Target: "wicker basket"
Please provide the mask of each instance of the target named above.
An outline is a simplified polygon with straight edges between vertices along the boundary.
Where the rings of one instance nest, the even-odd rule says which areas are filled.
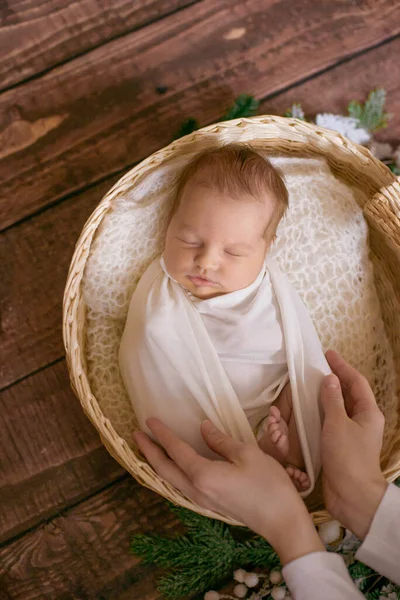
[[[371,257],[373,262],[375,282],[381,305],[384,323],[393,352],[397,376],[397,409],[395,422],[385,423],[390,432],[382,452],[381,463],[386,478],[391,481],[400,475],[400,215],[400,184],[392,173],[366,149],[350,142],[339,134],[298,120],[271,116],[263,116],[215,124],[177,141],[152,155],[133,169],[118,182],[102,200],[85,225],[77,244],[70,268],[64,296],[63,317],[63,333],[67,360],[72,386],[86,414],[98,431],[104,444],[112,456],[134,477],[141,483],[175,503],[207,516],[220,519],[232,524],[240,524],[227,517],[202,509],[158,477],[150,466],[137,456],[135,452],[115,431],[112,424],[103,414],[90,388],[85,357],[85,307],[82,295],[82,280],[91,245],[97,229],[106,213],[111,210],[112,201],[133,187],[143,174],[156,167],[167,158],[186,152],[189,146],[213,143],[213,136],[228,142],[238,142],[245,138],[255,141],[271,153],[284,155],[321,156],[326,158],[332,171],[344,181],[364,191],[369,199],[362,207],[369,228]],[[326,510],[314,510],[322,505],[315,501],[308,504],[316,525],[331,518]]]

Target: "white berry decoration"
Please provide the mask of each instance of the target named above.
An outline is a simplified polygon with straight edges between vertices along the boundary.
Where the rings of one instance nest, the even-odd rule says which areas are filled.
[[[341,527],[339,522],[333,520],[328,522],[324,523],[319,526],[319,535],[321,540],[325,545],[330,544],[340,539],[341,535]]]
[[[281,583],[282,579],[282,575],[280,571],[278,570],[272,570],[269,577],[271,583],[275,585]]]
[[[204,600],[220,600],[220,595],[217,591],[211,590],[204,595]]]
[[[276,586],[272,588],[271,592],[271,596],[273,599],[274,600],[284,600],[286,595],[286,588],[282,587],[276,587]]]
[[[233,591],[234,595],[238,598],[245,598],[245,597],[247,594],[248,588],[242,583],[238,583],[240,584],[236,585]]]
[[[240,583],[243,583],[247,574],[247,572],[243,569],[236,569],[238,570],[234,571],[234,580],[235,580]]]
[[[257,586],[259,582],[259,578],[257,574],[255,573],[247,573],[244,579],[244,582],[247,587],[252,588]]]

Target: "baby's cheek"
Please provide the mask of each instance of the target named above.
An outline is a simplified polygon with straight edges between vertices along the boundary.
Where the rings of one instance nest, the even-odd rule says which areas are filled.
[[[237,285],[237,289],[240,289],[246,287],[254,282],[261,270],[262,266],[262,261],[260,264],[253,261],[245,261],[241,266],[237,273],[236,279]]]
[[[190,262],[189,258],[186,254],[182,249],[174,249],[166,254],[164,257],[167,269],[171,276],[176,279],[185,274],[190,268]]]

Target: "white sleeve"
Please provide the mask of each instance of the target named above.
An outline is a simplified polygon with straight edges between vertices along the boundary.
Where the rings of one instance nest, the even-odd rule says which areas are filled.
[[[362,593],[357,589],[348,572],[342,557],[337,554],[322,551],[308,554],[289,563],[282,569],[283,576],[294,600],[338,600],[338,598],[345,600],[360,600],[365,598]]]
[[[395,583],[400,585],[400,489],[393,484],[389,485],[373,519],[370,529],[363,543],[358,550],[355,557],[359,560],[375,570]]]

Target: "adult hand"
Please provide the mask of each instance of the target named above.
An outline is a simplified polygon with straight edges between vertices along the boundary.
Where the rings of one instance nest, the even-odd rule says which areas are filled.
[[[221,432],[208,421],[202,424],[202,434],[208,446],[227,461],[209,460],[199,455],[187,444],[178,438],[170,429],[157,419],[148,419],[147,424],[155,438],[165,448],[166,453],[143,432],[135,432],[134,437],[140,449],[158,474],[202,507],[233,517],[267,539],[279,555],[283,564],[308,553],[324,549],[305,506],[284,468],[273,458],[265,454],[256,446],[242,443]]]
[[[321,400],[325,415],[322,431],[321,454],[323,473],[323,484],[325,504],[331,515],[354,533],[361,539],[365,537],[370,527],[374,515],[388,486],[380,469],[380,455],[384,426],[384,417],[377,405],[372,391],[366,379],[335,352],[330,351],[325,355],[334,374],[327,376],[324,381],[321,392]]]

